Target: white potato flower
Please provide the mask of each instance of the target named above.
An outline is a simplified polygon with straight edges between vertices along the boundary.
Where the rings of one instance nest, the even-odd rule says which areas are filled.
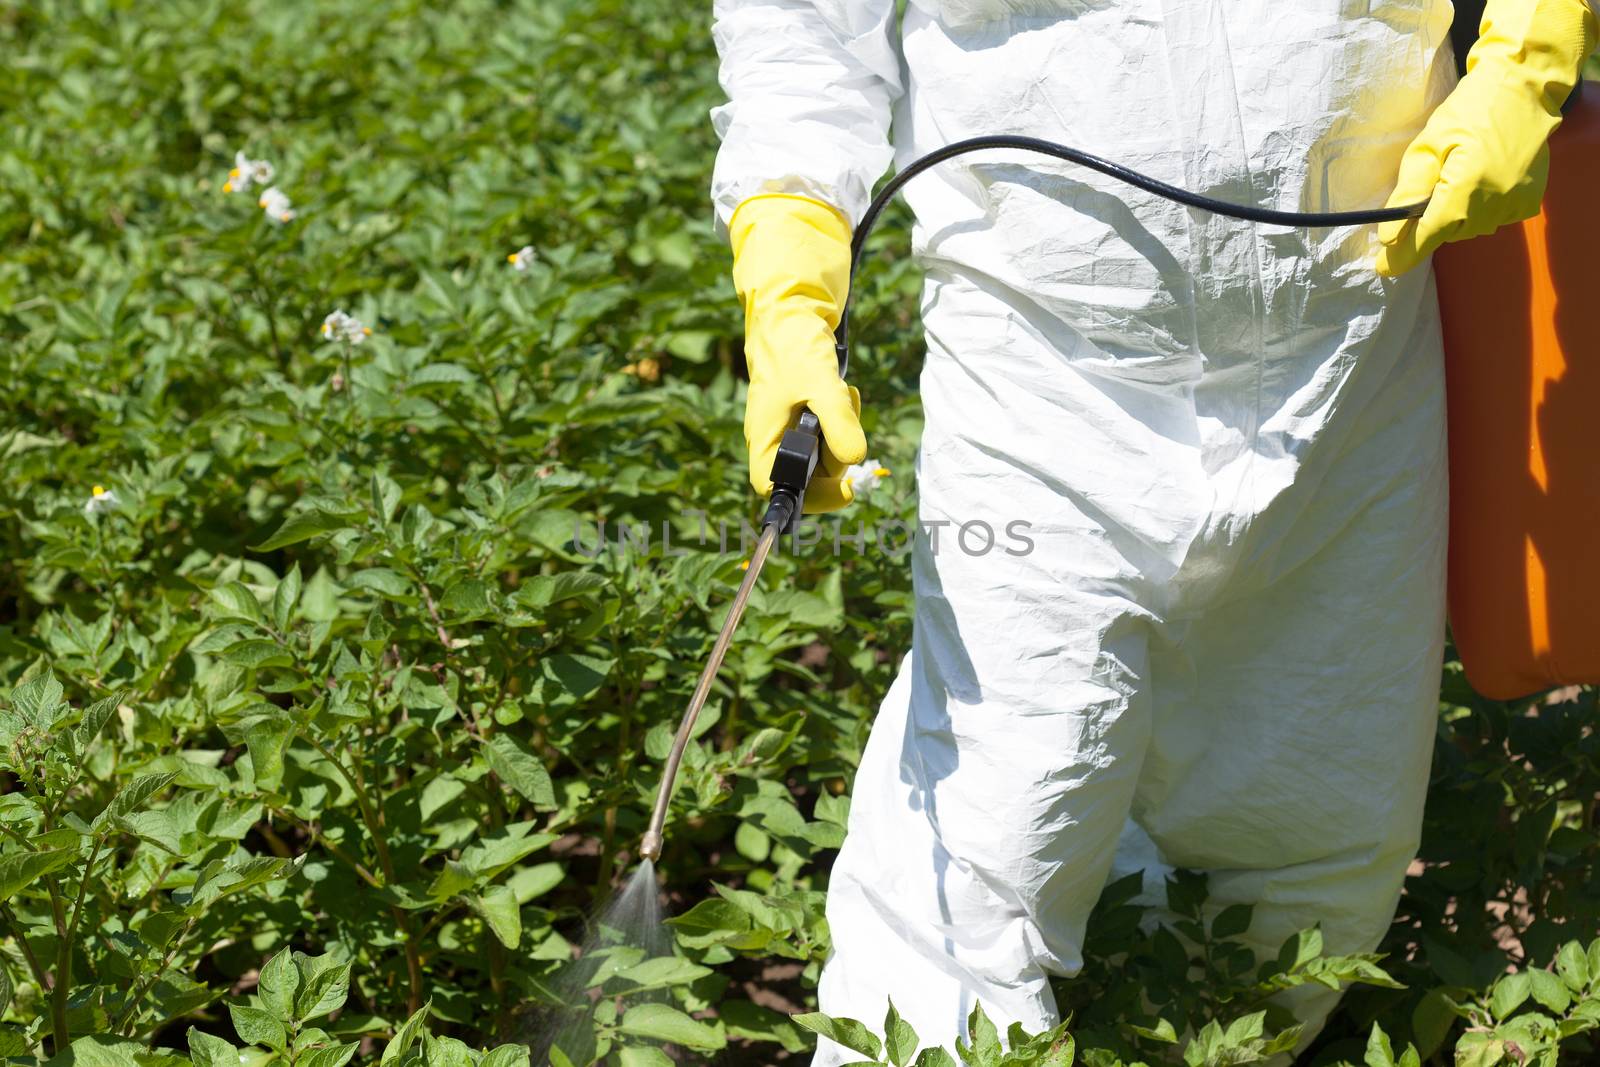
[[[518,272],[526,272],[535,260],[536,252],[532,245],[527,245],[507,256],[508,261]]]
[[[276,223],[286,223],[294,218],[296,213],[292,208],[292,203],[289,197],[275,186],[266,189],[257,202],[267,215],[269,219]]]
[[[86,515],[96,515],[114,508],[118,506],[120,502],[114,490],[108,490],[98,484],[92,487],[91,496],[84,502],[83,509]]]
[[[341,309],[337,309],[325,317],[322,327],[323,335],[331,340],[348,343],[354,345],[363,343],[364,339],[372,334],[372,330],[355,317],[348,314]]]
[[[890,475],[891,471],[872,458],[862,463],[851,465],[846,469],[843,480],[857,493],[870,492],[878,485],[880,481]]]
[[[235,166],[230,170],[228,180],[223,187],[224,192],[247,192],[253,183],[266,186],[273,180],[275,169],[271,163],[265,160],[251,160],[241,151],[236,153]]]

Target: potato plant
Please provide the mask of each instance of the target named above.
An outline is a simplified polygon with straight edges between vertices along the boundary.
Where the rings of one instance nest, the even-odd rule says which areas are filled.
[[[919,345],[903,215],[879,236],[857,305],[856,366],[873,453],[892,473],[845,516],[773,559],[688,752],[659,868],[668,929],[653,946],[614,944],[574,962],[596,908],[630,870],[670,738],[739,576],[755,505],[743,478],[740,320],[705,194],[715,144],[705,112],[719,100],[705,11],[659,0],[314,0],[274,5],[202,0],[30,0],[0,5],[0,100],[10,121],[0,158],[0,632],[0,1058],[58,1064],[517,1067],[528,1059],[649,1067],[671,1062],[802,1063],[817,1031],[850,1035],[863,1056],[931,1063],[1251,1063],[1294,1039],[1271,994],[1313,979],[1353,988],[1309,1055],[1323,1062],[1495,1064],[1589,1054],[1600,956],[1579,944],[1600,928],[1596,825],[1600,756],[1592,691],[1509,705],[1481,700],[1447,670],[1424,849],[1381,957],[1324,959],[1310,931],[1278,961],[1246,961],[1229,945],[1249,916],[1208,911],[1197,876],[1172,882],[1176,928],[1154,929],[1118,886],[1103,899],[1085,973],[1057,991],[1070,1023],[1051,1035],[1002,1035],[977,1011],[961,1048],[923,1049],[890,1019],[887,1045],[861,1025],[815,1015],[815,981],[831,944],[822,903],[866,729],[911,634],[904,549],[877,536],[912,516]]]

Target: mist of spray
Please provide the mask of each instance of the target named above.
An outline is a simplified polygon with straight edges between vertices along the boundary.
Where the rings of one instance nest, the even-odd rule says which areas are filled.
[[[664,925],[653,863],[644,859],[625,883],[590,916],[578,957],[558,975],[553,991],[557,1004],[541,1017],[537,1033],[530,1043],[534,1067],[563,1063],[553,1052],[554,1048],[579,1067],[588,1063],[594,1048],[592,1016],[597,997],[591,990],[597,974],[621,953],[632,959],[672,955],[672,937]]]

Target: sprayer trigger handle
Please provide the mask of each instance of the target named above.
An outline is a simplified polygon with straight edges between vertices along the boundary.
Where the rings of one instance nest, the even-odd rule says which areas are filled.
[[[822,438],[819,420],[809,409],[804,409],[793,427],[786,431],[780,440],[772,469],[773,499],[775,506],[782,498],[786,503],[793,502],[780,528],[781,533],[793,532],[801,517],[805,491],[819,461],[822,449]],[[775,516],[775,512],[769,507],[769,516]]]
[[[815,438],[820,449],[822,438],[819,418],[808,408],[804,408],[797,421],[796,430]],[[814,469],[816,458],[814,454],[812,462],[812,469]]]

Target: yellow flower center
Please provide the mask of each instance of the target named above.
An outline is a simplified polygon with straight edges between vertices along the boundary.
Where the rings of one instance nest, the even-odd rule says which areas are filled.
[[[92,495],[97,498],[104,496],[107,493],[103,486],[99,485],[95,485],[92,489]]]
[[[874,476],[879,477],[886,477],[892,473],[888,468],[882,467],[878,467],[873,472]]]

